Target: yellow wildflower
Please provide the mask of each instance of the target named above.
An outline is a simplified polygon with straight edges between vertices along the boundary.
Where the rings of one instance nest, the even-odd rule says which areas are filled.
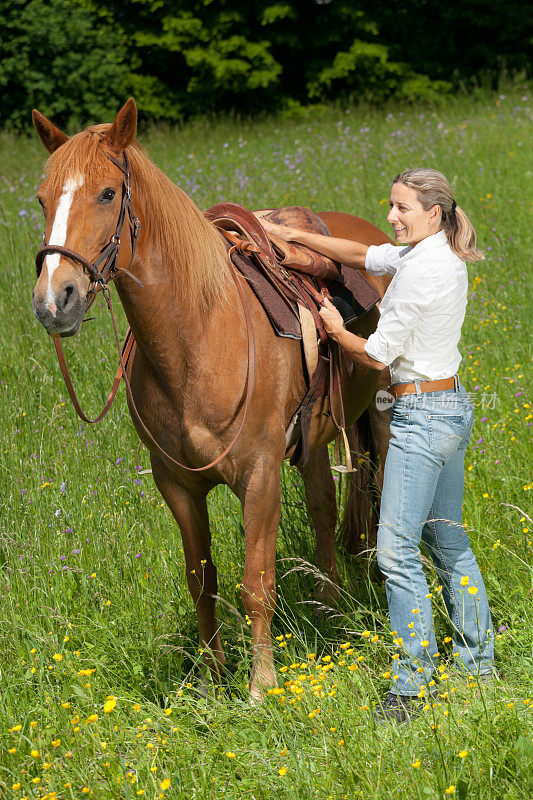
[[[110,713],[114,710],[116,706],[117,700],[114,696],[108,696],[104,705],[103,708],[104,713]]]

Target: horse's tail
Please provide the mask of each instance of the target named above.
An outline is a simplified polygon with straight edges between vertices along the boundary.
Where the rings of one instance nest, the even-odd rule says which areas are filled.
[[[380,497],[383,484],[383,471],[389,439],[389,411],[379,411],[373,402],[352,426],[347,433],[356,471],[350,475],[343,517],[340,530],[340,541],[346,552],[353,555],[370,554],[376,544]]]

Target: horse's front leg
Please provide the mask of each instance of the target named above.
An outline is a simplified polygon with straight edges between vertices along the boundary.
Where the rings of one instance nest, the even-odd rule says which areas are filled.
[[[257,461],[247,479],[239,496],[242,505],[246,548],[244,576],[242,586],[242,596],[245,611],[251,622],[253,663],[250,685],[251,700],[260,701],[266,690],[276,685],[271,636],[271,624],[276,602],[275,567],[276,548],[280,511],[280,460],[262,457]]]
[[[317,563],[320,572],[326,576],[326,580],[320,582],[317,593],[320,600],[329,604],[338,597],[338,576],[336,563],[335,540],[335,531],[337,516],[335,487],[332,476],[327,445],[311,451],[309,461],[305,467],[299,468],[303,481],[307,508],[315,530],[316,539]]]
[[[159,459],[152,455],[151,460],[154,480],[165,501],[169,507],[179,526],[182,538],[185,558],[187,582],[196,610],[201,645],[205,650],[204,662],[209,668],[215,682],[220,682],[222,668],[226,661],[221,644],[215,609],[217,592],[217,571],[211,557],[211,538],[206,500],[207,487],[200,488],[194,494],[179,483],[175,475],[165,467]]]

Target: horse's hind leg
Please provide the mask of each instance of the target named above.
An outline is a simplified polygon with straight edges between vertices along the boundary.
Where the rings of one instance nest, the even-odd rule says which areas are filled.
[[[327,604],[338,596],[338,576],[336,564],[335,541],[335,530],[337,518],[335,485],[332,476],[327,445],[311,451],[308,463],[304,468],[299,468],[303,481],[307,508],[315,529],[316,538],[317,564],[321,573],[326,576],[327,581],[322,581],[318,589],[318,597]]]
[[[221,668],[225,663],[225,657],[222,649],[215,611],[217,591],[217,571],[211,557],[211,539],[206,499],[207,489],[202,489],[193,494],[178,482],[175,475],[166,468],[158,458],[152,456],[151,461],[154,479],[158,488],[176,520],[179,526],[182,538],[185,558],[187,582],[196,610],[201,645],[206,651],[205,660],[216,682],[220,679]]]

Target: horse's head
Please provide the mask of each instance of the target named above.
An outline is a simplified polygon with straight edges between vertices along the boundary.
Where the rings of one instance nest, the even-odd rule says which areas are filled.
[[[121,207],[124,174],[109,157],[120,158],[123,151],[135,140],[137,113],[135,103],[131,97],[117,115],[112,125],[94,126],[81,133],[69,138],[36,110],[32,111],[34,125],[45,147],[51,155],[47,165],[46,178],[39,188],[37,196],[45,214],[45,242],[51,246],[66,247],[88,261],[93,263],[114,235]],[[33,293],[34,314],[51,336],[73,336],[80,328],[87,306],[92,280],[88,270],[80,262],[61,253],[48,252],[45,256]]]

